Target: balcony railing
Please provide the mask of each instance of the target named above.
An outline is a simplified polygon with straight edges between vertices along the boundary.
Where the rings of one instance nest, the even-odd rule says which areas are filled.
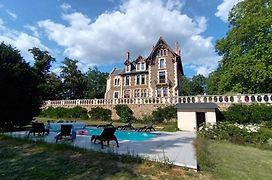
[[[219,104],[223,103],[228,104],[243,103],[241,104],[262,103],[272,103],[272,93],[266,94],[255,94],[223,95],[206,95],[188,96],[166,97],[158,97],[136,98],[130,98],[108,99],[87,99],[65,100],[51,100],[45,101],[44,106],[74,106],[79,105],[87,106],[91,105],[98,106],[96,105],[127,104],[166,104],[173,105],[179,103],[214,103]]]

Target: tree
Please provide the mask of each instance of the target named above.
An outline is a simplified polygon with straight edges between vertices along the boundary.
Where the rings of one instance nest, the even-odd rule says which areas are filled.
[[[191,78],[190,78],[183,76],[181,79],[180,94],[184,96],[193,95],[200,95],[205,93],[206,91],[206,85],[207,87],[206,78],[204,76],[199,74],[199,75],[194,76]]]
[[[49,73],[46,79],[46,83],[47,91],[46,93],[48,97],[47,99],[53,100],[62,99],[63,97],[63,87],[62,82],[60,77],[56,74],[52,72],[50,73]]]
[[[0,45],[0,100],[1,98],[0,105],[1,112],[0,123],[0,127],[9,128],[16,126],[22,126],[27,124],[31,121],[33,117],[39,113],[39,109],[41,104],[41,93],[38,87],[39,83],[38,78],[33,68],[29,66],[20,55],[19,51],[9,45],[4,45],[6,44],[2,43]]]
[[[272,23],[272,4],[271,0],[245,0],[238,3],[231,11],[229,15],[230,28],[225,38],[224,38],[216,42],[216,50],[219,55],[223,56],[218,68],[215,73],[211,74],[209,82],[209,89],[219,94],[228,92],[251,93],[261,93],[270,92],[272,88],[272,31],[271,25]]]
[[[63,80],[63,96],[68,99],[76,99],[83,98],[84,96],[84,91],[86,90],[87,82],[86,84],[86,79],[85,77],[78,68],[76,64],[78,62],[77,60],[73,60],[66,57],[63,62],[64,65],[60,68],[62,68],[61,75],[60,75]]]
[[[33,68],[34,68],[36,74],[38,75],[39,79],[39,86],[37,86],[41,89],[42,93],[42,98],[43,100],[50,99],[54,99],[55,97],[56,96],[52,93],[54,90],[54,86],[52,86],[51,81],[50,83],[52,77],[50,77],[50,73],[51,63],[55,61],[55,58],[50,55],[49,52],[45,51],[42,51],[38,48],[34,47],[34,48],[28,50],[33,54],[34,61],[35,60]]]
[[[104,98],[104,96],[106,89],[106,85],[107,81],[108,73],[104,73],[99,71],[95,66],[92,70],[91,67],[87,73],[87,91],[85,91],[85,98]]]
[[[194,95],[200,95],[205,93],[206,89],[205,90],[206,86],[206,78],[202,75],[199,74],[199,75],[194,76],[191,81],[190,85],[191,91],[190,91],[191,93],[189,94]]]
[[[186,96],[190,95],[190,79],[185,76],[182,76],[180,80],[180,84],[179,89],[180,87],[179,92],[180,90],[180,95]]]

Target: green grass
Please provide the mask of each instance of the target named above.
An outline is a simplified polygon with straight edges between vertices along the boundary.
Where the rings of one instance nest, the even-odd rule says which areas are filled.
[[[84,150],[66,145],[62,144],[47,144],[43,142],[33,142],[29,140],[12,138],[0,134],[0,179],[82,179],[209,179],[210,177],[202,173],[197,173],[193,171],[159,163],[123,155],[113,155],[113,154],[97,152],[88,150]]]
[[[267,179],[272,179],[272,150],[267,150],[261,149],[254,147],[237,145],[225,142],[208,141],[196,142],[200,148],[198,150],[198,157],[200,165],[204,171],[210,173],[214,179],[238,179],[236,180],[245,179],[253,179],[251,180],[260,179],[264,180]]]

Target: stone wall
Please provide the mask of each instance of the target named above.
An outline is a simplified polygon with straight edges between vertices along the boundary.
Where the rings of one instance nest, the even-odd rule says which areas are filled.
[[[95,107],[101,107],[106,108],[112,110],[112,119],[119,119],[115,112],[114,107],[118,104],[127,104],[133,111],[135,117],[141,117],[145,115],[149,115],[155,110],[159,107],[163,107],[171,105],[175,105],[178,103],[214,103],[218,106],[220,111],[225,111],[230,105],[235,104],[244,104],[249,105],[253,103],[268,104],[272,104],[272,96],[271,92],[266,94],[257,94],[249,95],[243,94],[226,96],[222,95],[215,95],[181,96],[171,97],[149,98],[134,98],[126,99],[122,98],[118,99],[88,99],[66,100],[59,100],[45,101],[43,108],[46,108],[50,106],[57,107],[62,107],[71,108],[76,106],[80,106],[85,108],[88,110]]]
[[[132,110],[136,118],[141,118],[145,115],[151,115],[153,111],[154,111],[159,107],[165,107],[170,105],[162,104],[127,104]],[[86,108],[89,112],[92,108],[99,107],[110,109],[112,112],[112,119],[115,120],[119,119],[119,117],[116,113],[115,109],[113,108],[117,105],[112,105],[109,104],[105,105],[82,105],[80,106]],[[231,104],[220,104],[219,106],[219,110],[222,111],[226,110],[230,105]],[[67,106],[63,106],[66,108],[72,108],[76,106],[77,105],[71,105]],[[52,107],[59,107],[61,106],[56,106],[52,105]]]

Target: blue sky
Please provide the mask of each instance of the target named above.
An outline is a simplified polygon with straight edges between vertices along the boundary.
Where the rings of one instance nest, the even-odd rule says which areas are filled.
[[[228,29],[227,15],[229,11],[239,0],[122,0],[14,0],[0,0],[0,40],[17,48],[21,53],[27,62],[33,63],[32,55],[28,52],[28,48],[37,47],[43,50],[47,50],[56,58],[57,62],[53,64],[52,71],[59,72],[61,63],[65,56],[79,61],[78,65],[81,70],[85,72],[91,67],[96,66],[102,71],[106,72],[110,72],[113,67],[123,67],[124,58],[127,51],[131,53],[132,58],[136,58],[140,55],[147,57],[152,46],[162,36],[173,49],[175,42],[179,42],[182,53],[182,61],[186,77],[198,74],[202,74],[206,75],[216,69],[220,57],[215,52],[214,47],[216,40],[224,37]]]

